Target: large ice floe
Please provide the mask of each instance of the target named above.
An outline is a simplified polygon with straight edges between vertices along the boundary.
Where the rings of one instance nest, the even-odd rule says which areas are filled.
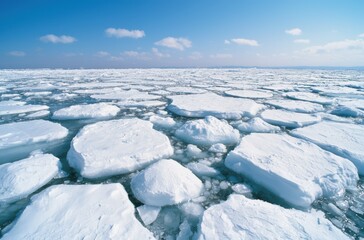
[[[173,160],[161,160],[147,168],[133,177],[131,181],[131,188],[136,198],[145,204],[155,206],[161,206],[177,204],[190,200],[197,197],[202,193],[203,187],[202,182],[190,170]]]
[[[147,121],[141,120],[136,118],[128,119],[105,121],[85,126],[75,137],[72,141],[67,157],[70,166],[77,170],[83,177],[90,178],[99,178],[119,174],[128,173],[142,168],[151,163],[163,158],[173,155],[173,149],[167,136],[153,129],[153,124]]]
[[[269,98],[273,97],[273,94],[271,92],[267,91],[246,90],[228,90],[230,91],[225,91],[226,94],[230,96],[245,98],[257,99],[262,98]]]
[[[168,109],[178,115],[189,117],[204,117],[209,115],[214,116],[218,118],[231,119],[239,119],[243,116],[251,117],[256,115],[259,111],[265,108],[264,105],[256,103],[254,100],[248,99],[244,99],[228,97],[224,97],[213,93],[207,93],[203,94],[179,95],[169,97],[173,102],[168,106]]]
[[[32,197],[31,202],[25,209],[8,231],[3,236],[2,240],[27,239],[123,239],[154,239],[153,234],[146,229],[135,217],[135,211],[134,206],[128,198],[128,194],[120,184],[114,183],[115,184],[93,185],[55,185]]]
[[[325,110],[321,104],[313,103],[302,101],[290,100],[284,99],[281,99],[277,100],[270,100],[265,102],[265,103],[275,107],[280,108],[291,111],[303,113],[310,113],[321,112]]]
[[[19,114],[23,113],[40,111],[43,110],[47,110],[49,107],[45,105],[26,105],[26,103],[25,102],[17,101],[2,101],[4,102],[0,102],[0,116],[15,114]]]
[[[301,113],[292,112],[283,110],[266,110],[261,114],[261,118],[267,122],[273,125],[281,126],[291,128],[296,128],[305,126],[313,124],[318,122],[321,121],[321,117],[316,115]]]
[[[58,120],[83,119],[87,119],[98,118],[96,119],[108,118],[116,116],[120,109],[116,106],[110,104],[102,103],[95,103],[97,104],[78,105],[74,105],[66,108],[60,109],[54,112],[52,118]]]
[[[50,154],[38,154],[25,159],[10,163],[0,165],[0,203],[10,203],[18,200],[23,198],[32,193],[49,182],[53,178],[59,174],[61,170],[61,164],[59,159]]]
[[[243,122],[238,125],[237,128],[241,131],[245,133],[257,132],[258,133],[264,133],[275,132],[280,131],[280,128],[276,126],[270,124],[266,122],[260,118],[258,117],[256,117],[251,119],[247,122]]]
[[[279,206],[275,205],[259,200],[255,200],[249,199],[241,195],[232,194],[227,201],[213,206],[209,208],[204,212],[199,229],[197,239],[202,240],[235,239],[252,239],[250,240],[264,239],[351,239],[344,234],[328,220],[325,217],[323,213],[318,211],[304,212],[293,209],[285,209]]]
[[[293,99],[305,101],[322,104],[327,105],[331,104],[335,101],[333,99],[321,96],[317,94],[309,92],[288,92],[282,95],[292,99]]]
[[[232,170],[245,176],[264,187],[286,201],[293,206],[304,208],[308,208],[314,200],[323,196],[325,197],[342,196],[345,192],[345,188],[355,186],[358,179],[357,169],[349,160],[342,158],[324,150],[314,144],[307,141],[292,137],[286,134],[255,133],[250,135],[243,137],[239,146],[229,153],[225,161],[225,166]]]
[[[301,129],[297,129],[291,132],[292,135],[308,140],[333,153],[346,158],[352,161],[357,168],[359,172],[359,174],[364,175],[364,125],[360,125],[347,123],[340,123],[325,121],[306,127]]]
[[[187,122],[178,129],[176,130],[175,135],[179,138],[188,143],[205,146],[210,146],[217,143],[221,143],[227,145],[233,145],[238,143],[240,139],[240,135],[238,131],[231,126],[226,122],[211,116],[208,116],[203,119],[197,120],[192,120]]]

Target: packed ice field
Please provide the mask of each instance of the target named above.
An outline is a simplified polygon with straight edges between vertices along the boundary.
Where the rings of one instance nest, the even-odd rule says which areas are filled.
[[[5,239],[258,239],[359,239],[364,237],[364,71],[346,70],[242,69],[136,69],[114,70],[0,70],[0,238]]]

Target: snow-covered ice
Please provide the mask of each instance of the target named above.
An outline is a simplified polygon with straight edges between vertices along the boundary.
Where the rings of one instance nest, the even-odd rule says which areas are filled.
[[[155,206],[161,206],[172,205],[184,202],[190,200],[199,196],[203,189],[203,184],[190,170],[173,160],[160,160],[147,168],[133,177],[131,181],[131,189],[136,198],[145,204]]]
[[[98,178],[127,173],[140,169],[151,163],[163,158],[170,157],[173,153],[173,149],[167,136],[153,129],[152,123],[142,120],[136,118],[128,119],[105,121],[85,126],[75,137],[72,141],[70,149],[67,156],[68,161],[71,167],[75,168],[83,177],[90,178]]]
[[[327,105],[331,104],[335,101],[331,98],[324,97],[314,93],[308,92],[288,92],[282,95],[292,99],[293,99],[305,101],[322,104]]]
[[[152,115],[149,119],[155,126],[167,129],[169,129],[173,128],[176,124],[176,123],[173,118],[169,117],[164,117],[157,115]]]
[[[29,104],[27,105],[22,102],[17,103],[16,101],[9,101],[5,102],[2,102],[0,105],[0,116],[25,113],[32,112],[34,112],[43,110],[47,110],[49,107],[45,105],[33,105]]]
[[[229,95],[229,96],[245,98],[256,99],[265,98],[269,98],[273,97],[273,94],[271,92],[267,91],[246,90],[245,90],[228,90],[230,91],[225,91],[225,94]]]
[[[351,239],[344,234],[329,221],[325,217],[323,213],[318,211],[304,212],[293,209],[285,209],[279,206],[275,205],[259,200],[252,200],[240,195],[232,194],[226,202],[212,206],[205,211],[198,232],[198,239],[202,240],[235,239],[252,239],[250,240],[264,239]]]
[[[116,116],[120,109],[116,106],[110,104],[102,103],[95,103],[97,104],[75,105],[65,108],[60,109],[54,112],[52,118],[58,120],[82,119],[101,119],[110,118]]]
[[[305,101],[290,100],[284,99],[279,99],[277,100],[269,100],[265,102],[267,104],[273,106],[277,108],[281,108],[287,110],[295,112],[306,113],[310,113],[321,112],[325,110],[321,104],[307,102]]]
[[[346,188],[355,186],[358,179],[357,170],[355,166],[349,161],[324,150],[314,144],[307,141],[292,137],[286,134],[277,134],[253,133],[253,134],[243,137],[239,146],[229,153],[225,161],[225,166],[232,170],[245,176],[269,190],[292,205],[297,207],[308,208],[314,200],[323,196],[325,197],[342,196]]]
[[[220,143],[228,145],[233,145],[239,142],[240,136],[239,132],[223,120],[220,120],[212,116],[208,116],[203,119],[197,120],[192,120],[187,122],[178,129],[176,130],[175,135],[182,140],[188,143],[205,146],[210,146],[217,143]]]
[[[145,92],[142,92],[137,90],[119,91],[121,90],[117,91],[114,91],[103,94],[99,94],[91,95],[92,98],[102,100],[119,100],[123,101],[138,100],[153,100],[158,99],[161,97],[156,95],[151,95]]]
[[[145,225],[149,225],[155,221],[156,220],[161,209],[161,207],[151,206],[147,205],[143,205],[136,208],[140,217]]]
[[[261,114],[261,118],[267,122],[273,125],[281,126],[291,128],[297,128],[313,124],[318,122],[321,121],[321,117],[316,115],[301,113],[291,112],[283,110],[266,110]]]
[[[3,236],[2,240],[27,239],[116,239],[154,239],[153,234],[143,226],[135,217],[135,211],[134,206],[128,198],[128,195],[121,184],[116,183],[112,184],[88,185],[55,185],[32,197],[31,202],[22,213],[8,231]]]
[[[280,131],[280,128],[276,126],[270,124],[266,122],[260,118],[258,117],[256,117],[251,119],[247,122],[243,122],[238,125],[237,128],[238,129],[243,132],[246,133],[250,133],[254,132],[261,133],[276,132]]]
[[[354,163],[358,170],[360,175],[364,175],[364,125],[345,123],[340,123],[325,121],[300,129],[297,129],[291,132],[291,134],[297,137],[303,138],[312,142],[318,145],[324,149],[338,155],[348,159]]]

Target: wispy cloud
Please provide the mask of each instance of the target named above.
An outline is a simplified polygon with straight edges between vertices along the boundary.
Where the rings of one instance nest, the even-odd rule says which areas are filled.
[[[148,60],[151,58],[147,55],[149,54],[145,52],[131,51],[125,51],[121,54],[127,57],[134,58],[142,60]]]
[[[45,35],[41,37],[40,36],[40,40],[44,42],[57,43],[67,44],[72,43],[76,41],[77,41],[75,37],[64,35],[59,36],[52,34],[47,34],[49,35]]]
[[[109,37],[124,38],[126,37],[138,39],[139,38],[141,38],[145,36],[145,32],[142,30],[131,30],[123,29],[109,28],[105,30],[105,32]]]
[[[171,56],[169,54],[165,54],[161,52],[156,48],[152,48],[152,53],[156,56],[160,58],[167,58]]]
[[[358,37],[363,38],[364,38],[364,33],[362,33],[358,35]]]
[[[104,51],[100,51],[96,53],[96,56],[99,57],[107,57],[111,55],[109,52]]]
[[[224,40],[224,44],[229,44],[232,43],[228,40]]]
[[[364,40],[362,39],[358,39],[354,40],[346,39],[347,40],[326,43],[328,44],[314,46],[303,49],[303,53],[311,54],[330,53],[338,51],[351,50],[364,50]]]
[[[231,39],[230,41],[236,44],[240,45],[255,46],[253,47],[258,46],[259,46],[259,43],[255,40],[240,38],[234,38],[236,39]]]
[[[194,53],[190,54],[189,58],[193,60],[197,60],[202,58],[203,57],[201,53],[199,52],[192,52]]]
[[[22,51],[12,51],[8,53],[10,56],[17,57],[22,57],[26,56],[26,53]]]
[[[214,54],[210,55],[210,58],[217,59],[225,59],[232,58],[233,56],[232,54],[222,53],[217,53],[219,54]]]
[[[157,44],[155,45],[171,48],[177,49],[181,51],[182,51],[186,48],[190,48],[192,46],[192,42],[189,39],[185,38],[180,38],[168,37],[154,43]]]
[[[310,42],[310,40],[308,39],[296,39],[295,38],[294,43],[305,44],[309,44]]]
[[[286,33],[290,35],[297,36],[302,34],[302,30],[299,28],[292,28],[294,29],[285,30],[285,34]]]

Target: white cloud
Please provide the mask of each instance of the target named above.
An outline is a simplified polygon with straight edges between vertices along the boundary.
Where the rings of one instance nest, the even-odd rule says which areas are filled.
[[[75,38],[71,36],[61,35],[62,36],[57,36],[53,34],[47,34],[49,35],[45,35],[41,37],[40,36],[40,40],[44,42],[57,43],[67,44],[72,43],[76,41],[76,38]]]
[[[295,38],[294,43],[305,44],[309,44],[310,42],[310,40],[308,39],[296,39]]]
[[[186,48],[190,48],[192,46],[192,42],[189,39],[185,38],[180,38],[168,37],[154,43],[157,45],[162,46],[170,48],[178,49],[178,50],[182,51]]]
[[[364,38],[364,33],[360,34],[359,33],[358,37],[363,38]]]
[[[216,54],[210,55],[210,58],[219,59],[226,59],[231,58],[234,56],[231,54],[223,53],[220,53]]]
[[[297,36],[302,34],[302,30],[299,28],[292,28],[294,29],[285,30],[286,33],[294,36]]]
[[[232,42],[239,45],[257,46],[259,46],[258,42],[255,40],[246,39],[242,38],[237,38],[235,39],[231,39],[231,43]]]
[[[201,53],[199,52],[192,52],[194,53],[190,54],[189,58],[193,60],[197,60],[202,58],[203,57]]]
[[[326,53],[330,53],[338,51],[351,50],[364,50],[364,41],[363,39],[359,39],[353,40],[347,39],[342,41],[330,42],[324,45],[322,45],[314,46],[303,49],[303,53],[314,54]]]
[[[229,44],[232,43],[228,40],[224,40],[224,44]]]
[[[109,28],[105,30],[106,34],[110,37],[124,38],[125,37],[134,38],[136,39],[141,38],[145,36],[145,32],[142,30],[131,30],[123,29]]]
[[[11,56],[18,57],[23,57],[27,54],[25,52],[21,51],[13,51],[9,52],[10,57]]]
[[[104,51],[100,51],[96,53],[96,56],[101,57],[106,57],[112,55],[108,52]]]
[[[171,55],[162,53],[156,48],[152,48],[152,53],[156,56],[162,58],[166,58],[171,57],[169,56]]]

